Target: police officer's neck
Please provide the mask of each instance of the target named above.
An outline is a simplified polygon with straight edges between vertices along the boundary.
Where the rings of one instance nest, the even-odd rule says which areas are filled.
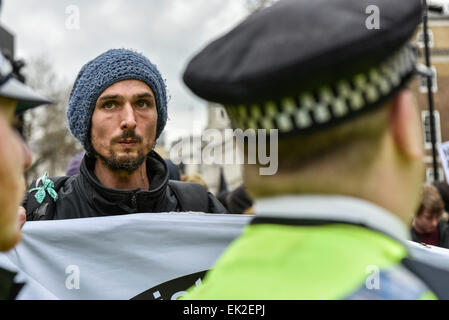
[[[331,158],[315,162],[309,167],[294,171],[290,170],[283,172],[281,167],[276,175],[268,176],[259,175],[258,166],[245,166],[245,183],[250,194],[255,199],[275,196],[308,194],[339,195],[349,196],[366,200],[378,205],[386,209],[408,224],[412,215],[415,211],[419,197],[420,179],[422,178],[420,169],[421,163],[419,159],[415,161],[407,161],[399,154],[390,136],[385,136],[377,155],[369,165],[353,166],[341,159]]]
[[[97,159],[95,164],[94,173],[102,185],[108,188],[118,189],[125,190],[133,190],[137,189],[148,190],[150,186],[150,182],[147,173],[146,160],[139,166],[139,168],[132,172],[129,172],[125,170],[111,170],[101,159]]]

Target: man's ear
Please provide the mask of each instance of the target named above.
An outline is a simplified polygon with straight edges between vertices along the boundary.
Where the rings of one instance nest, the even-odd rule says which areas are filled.
[[[393,100],[389,116],[389,129],[392,135],[394,142],[401,154],[408,158],[421,158],[423,155],[423,142],[421,122],[418,115],[416,103],[410,90],[401,90]]]

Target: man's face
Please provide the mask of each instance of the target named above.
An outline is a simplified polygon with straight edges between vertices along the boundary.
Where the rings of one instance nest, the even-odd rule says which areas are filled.
[[[15,110],[17,101],[0,97],[0,195],[0,251],[10,250],[20,240],[21,236],[20,227],[18,223],[18,207],[23,200],[26,190],[26,186],[23,172],[31,165],[31,153],[25,143],[16,131],[12,127],[15,120]]]
[[[155,98],[152,89],[145,83],[139,80],[124,80],[115,83],[107,88],[98,98],[96,104],[92,117],[91,134],[91,139],[92,145],[97,156],[113,171],[121,171],[134,172],[145,160],[146,156],[151,150],[155,142],[157,123],[157,111]]]
[[[441,214],[437,214],[429,212],[428,210],[424,210],[421,214],[415,217],[415,225],[420,233],[431,233],[435,231],[438,225],[439,219],[440,221]]]

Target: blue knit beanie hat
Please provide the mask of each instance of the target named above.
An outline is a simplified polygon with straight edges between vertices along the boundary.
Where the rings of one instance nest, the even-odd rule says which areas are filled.
[[[155,95],[158,117],[157,121],[156,138],[158,138],[165,126],[167,118],[167,105],[166,88],[165,83],[156,66],[145,57],[137,52],[125,49],[111,49],[85,64],[80,71],[75,81],[69,100],[67,112],[68,123],[71,132],[75,138],[79,140],[88,154],[91,152],[90,134],[91,124],[91,118],[98,98],[105,89],[116,82],[129,79],[136,79],[145,82],[153,91]]]

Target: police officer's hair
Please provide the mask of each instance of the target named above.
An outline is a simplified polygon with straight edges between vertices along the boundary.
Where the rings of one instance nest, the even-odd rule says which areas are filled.
[[[279,141],[279,170],[286,172],[293,170],[299,170],[306,166],[313,166],[313,163],[318,160],[334,158],[339,161],[347,161],[348,166],[355,166],[366,165],[375,158],[381,139],[386,131],[388,126],[388,120],[391,103],[391,100],[383,106],[340,124],[318,132],[299,136]]]

